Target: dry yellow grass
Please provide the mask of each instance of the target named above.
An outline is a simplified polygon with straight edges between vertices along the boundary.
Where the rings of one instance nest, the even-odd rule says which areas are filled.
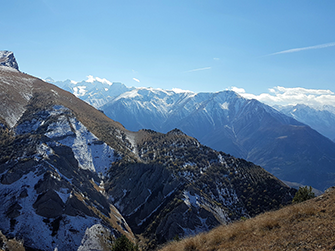
[[[208,233],[204,233],[193,237],[184,239],[178,242],[173,242],[160,249],[163,251],[189,251],[204,250],[208,251],[221,250],[320,250],[335,250],[335,190],[326,193],[318,197],[300,204],[291,205],[276,211],[268,212],[251,219],[245,221],[241,221],[225,226],[221,226],[213,230]]]
[[[0,251],[24,251],[25,249],[23,245],[23,241],[21,241],[14,239],[7,239],[7,238],[0,230]]]

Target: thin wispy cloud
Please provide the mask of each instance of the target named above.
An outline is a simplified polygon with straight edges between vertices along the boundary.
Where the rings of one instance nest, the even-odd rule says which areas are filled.
[[[133,78],[134,81],[139,82],[140,82],[140,80],[136,78]]]
[[[206,67],[202,68],[199,68],[186,71],[187,72],[193,72],[207,70],[211,69],[211,67]]]
[[[277,52],[266,55],[264,56],[270,56],[282,54],[298,52],[306,50],[321,49],[322,49],[335,46],[335,42],[330,43],[318,45],[305,47],[291,49]]]

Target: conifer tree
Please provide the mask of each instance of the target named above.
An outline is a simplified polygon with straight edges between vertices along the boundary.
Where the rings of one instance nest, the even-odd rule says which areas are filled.
[[[294,203],[299,203],[315,197],[314,191],[313,193],[312,191],[312,187],[310,186],[306,186],[304,187],[299,187],[299,189],[296,193],[292,201]]]
[[[138,251],[138,247],[133,244],[125,235],[120,236],[122,237],[117,238],[112,248],[112,251]]]

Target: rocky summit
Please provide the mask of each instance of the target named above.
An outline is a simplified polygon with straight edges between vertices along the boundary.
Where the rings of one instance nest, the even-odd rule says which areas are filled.
[[[0,118],[0,229],[8,239],[16,238],[23,241],[25,248],[34,250],[110,250],[116,238],[123,234],[131,241],[149,250],[177,236],[182,237],[209,230],[219,225],[250,217],[265,211],[275,209],[290,202],[295,191],[259,166],[246,161],[212,149],[201,144],[195,139],[176,129],[164,134],[152,130],[128,131],[120,124],[70,93],[32,76],[25,74],[6,66],[0,66]]]
[[[14,56],[13,52],[9,51],[0,51],[0,65],[9,67],[13,68],[17,70],[19,70],[18,64]]]

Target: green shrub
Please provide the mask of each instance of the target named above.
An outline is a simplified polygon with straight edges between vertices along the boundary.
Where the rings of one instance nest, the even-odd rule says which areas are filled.
[[[315,197],[314,191],[313,193],[312,191],[312,187],[310,186],[306,186],[304,187],[299,187],[299,189],[296,193],[292,201],[294,203],[299,203]]]
[[[112,251],[137,251],[139,250],[137,246],[132,243],[125,235],[120,236],[122,237],[117,238],[114,244],[113,243]]]

